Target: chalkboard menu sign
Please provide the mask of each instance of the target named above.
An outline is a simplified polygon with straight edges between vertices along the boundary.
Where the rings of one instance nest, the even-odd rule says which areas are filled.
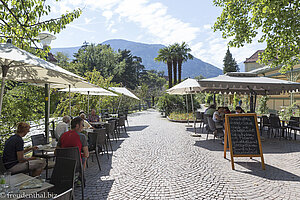
[[[231,136],[232,148],[234,156],[235,155],[260,155],[259,143],[258,142],[257,132],[255,124],[254,116],[238,116],[234,117],[230,117],[229,120],[229,125]]]
[[[261,157],[263,169],[265,168],[263,158],[262,150],[261,146],[260,135],[257,123],[257,118],[256,114],[227,114],[225,117],[225,129],[224,152],[224,156],[226,159],[227,143],[229,143],[229,148],[231,156],[232,168],[234,170],[234,164],[233,157]]]

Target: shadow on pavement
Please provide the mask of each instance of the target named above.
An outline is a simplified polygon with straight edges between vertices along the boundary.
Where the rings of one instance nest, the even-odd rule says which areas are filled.
[[[148,127],[150,126],[148,125],[144,125],[140,126],[132,126],[126,127],[126,130],[129,131],[141,131],[147,128]]]
[[[257,176],[268,179],[269,180],[291,181],[295,181],[300,182],[300,177],[296,175],[273,166],[265,164],[266,169],[264,170],[262,170],[261,162],[257,160],[257,162],[235,162],[235,164],[237,164],[249,170],[250,171],[235,170],[242,173],[249,174]]]
[[[213,136],[211,135],[210,134],[208,140],[204,140],[196,141],[194,145],[198,147],[204,148],[211,151],[224,151],[224,145],[222,144],[222,140],[218,139],[212,139]],[[205,133],[205,137],[206,139],[206,135]],[[202,137],[204,136],[203,134]]]

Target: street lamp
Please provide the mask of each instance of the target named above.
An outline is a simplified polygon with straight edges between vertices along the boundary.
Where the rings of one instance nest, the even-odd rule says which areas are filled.
[[[49,142],[49,125],[50,107],[50,93],[49,84],[45,84],[45,133],[47,142]],[[39,34],[37,37],[40,41],[43,47],[43,49],[46,49],[47,46],[49,46],[52,40],[56,39],[56,37],[55,36],[48,33],[39,33]],[[49,54],[48,55],[49,57]]]
[[[39,33],[37,37],[38,40],[39,38],[41,45],[42,43],[43,49],[44,49],[49,46],[50,46],[52,40],[55,40],[56,38],[55,36],[48,33]]]

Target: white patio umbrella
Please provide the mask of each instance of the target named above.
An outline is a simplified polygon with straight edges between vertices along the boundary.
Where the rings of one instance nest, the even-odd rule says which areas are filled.
[[[120,104],[121,106],[122,97],[123,95],[133,98],[137,100],[141,100],[139,98],[134,95],[134,94],[124,87],[109,87],[110,90],[120,94],[122,95],[120,99],[118,107],[117,112],[119,112]]]
[[[10,80],[26,82],[39,83],[49,83],[70,84],[74,84],[84,79],[58,66],[41,59],[26,51],[16,47],[9,43],[5,44],[0,44],[0,65],[2,69],[0,72],[0,76],[2,80],[0,96],[0,116],[1,114],[4,88],[6,79]]]
[[[189,93],[191,96],[191,101],[194,118],[194,130],[196,134],[195,117],[193,102],[192,94],[195,93],[200,92],[201,90],[200,86],[197,80],[189,78],[167,90],[167,93],[175,95],[186,95],[187,112],[188,122],[188,126],[189,124],[188,107],[188,102],[187,97]]]
[[[78,82],[77,82],[73,84],[49,84],[49,87],[52,88],[60,89],[68,87],[69,95],[69,116],[71,116],[71,91],[70,93],[71,88],[101,88],[97,86],[88,82],[84,81],[80,81]],[[32,85],[43,86],[43,84],[42,84],[34,84]],[[50,90],[49,92],[49,103],[50,101]],[[49,110],[50,112],[50,107]]]
[[[105,89],[98,86],[94,85],[94,87],[90,88],[67,88],[59,90],[60,91],[64,92],[68,92],[79,93],[84,95],[88,95],[88,114],[89,112],[89,97],[90,95],[107,96],[118,96],[118,95]],[[99,100],[100,102],[100,99]]]
[[[295,92],[299,91],[300,87],[300,83],[265,77],[257,76],[257,74],[246,72],[240,73],[242,72],[232,72],[225,75],[220,75],[217,77],[199,80],[199,84],[201,85],[201,91],[205,92],[224,93],[228,93],[251,94],[251,100],[250,107],[251,112],[255,112],[255,102],[253,105],[253,94],[256,99],[256,95],[278,95],[284,92]]]

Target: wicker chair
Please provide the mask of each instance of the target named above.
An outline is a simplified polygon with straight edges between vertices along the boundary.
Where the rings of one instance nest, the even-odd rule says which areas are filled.
[[[56,162],[51,176],[50,183],[54,185],[55,186],[48,191],[51,193],[57,194],[57,196],[52,199],[68,200],[72,199],[72,196],[74,200],[75,199],[73,196],[74,180],[75,178],[76,160],[58,157],[57,159],[56,157]]]

